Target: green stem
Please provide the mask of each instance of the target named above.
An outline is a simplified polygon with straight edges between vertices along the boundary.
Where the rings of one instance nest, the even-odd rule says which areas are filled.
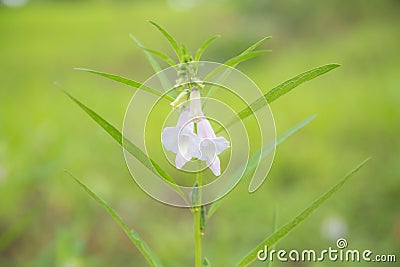
[[[202,247],[201,240],[202,236],[201,229],[201,191],[202,179],[201,172],[198,172],[197,174],[198,196],[196,205],[194,208],[194,223],[195,245],[195,266],[197,267],[201,267],[202,263]]]

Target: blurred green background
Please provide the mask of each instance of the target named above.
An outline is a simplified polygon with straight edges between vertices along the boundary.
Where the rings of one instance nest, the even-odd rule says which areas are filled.
[[[193,266],[192,216],[188,210],[166,206],[153,200],[138,188],[128,172],[120,147],[57,88],[55,82],[94,109],[120,129],[125,109],[131,97],[132,89],[105,79],[72,70],[76,67],[86,67],[118,74],[143,82],[154,73],[141,51],[129,37],[130,32],[147,46],[172,54],[167,42],[146,20],[154,20],[164,26],[180,41],[185,42],[194,52],[203,40],[218,33],[223,36],[208,49],[204,59],[221,62],[237,54],[262,37],[272,35],[273,39],[262,46],[273,51],[269,54],[243,64],[238,67],[265,90],[305,70],[328,63],[341,63],[342,67],[304,85],[272,104],[278,135],[310,115],[317,113],[318,118],[279,147],[267,182],[254,194],[247,194],[248,179],[244,180],[227,198],[208,225],[204,239],[204,252],[214,266],[232,266],[250,249],[271,233],[274,207],[279,209],[279,226],[287,222],[362,160],[371,155],[372,160],[338,193],[304,223],[278,244],[277,248],[292,249],[324,249],[335,244],[337,237],[344,236],[352,249],[369,249],[378,254],[395,254],[400,261],[400,188],[399,141],[400,95],[398,80],[400,67],[400,1],[327,0],[323,1],[221,1],[192,0],[146,1],[43,1],[1,0],[0,9],[0,266],[146,266],[146,262],[108,214],[82,191],[63,170],[68,170],[81,178],[119,212],[126,222],[143,236],[167,266]],[[347,266],[351,263],[276,263],[275,266]]]

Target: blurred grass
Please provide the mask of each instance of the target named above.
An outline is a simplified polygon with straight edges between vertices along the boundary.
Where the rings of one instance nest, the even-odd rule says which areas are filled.
[[[370,249],[377,253],[398,253],[400,245],[400,212],[397,205],[400,199],[399,135],[400,95],[397,85],[400,37],[398,13],[400,9],[398,1],[327,1],[323,3],[290,0],[284,2],[260,1],[200,2],[195,8],[183,11],[174,10],[163,1],[115,2],[108,1],[68,2],[33,2],[15,9],[0,5],[0,246],[0,266],[125,266],[128,261],[134,266],[145,266],[144,260],[108,215],[62,172],[67,169],[86,178],[85,182],[115,208],[128,224],[132,224],[168,266],[191,266],[193,255],[191,215],[187,210],[168,207],[156,202],[140,190],[128,173],[120,148],[52,84],[56,81],[119,128],[132,90],[117,83],[72,70],[75,66],[102,70],[144,82],[153,72],[141,51],[129,37],[131,32],[147,47],[174,54],[161,36],[146,20],[151,19],[165,26],[178,40],[186,43],[193,52],[209,36],[220,33],[223,37],[212,43],[204,58],[221,62],[239,53],[250,44],[267,35],[274,38],[262,47],[274,52],[239,67],[262,88],[270,88],[305,70],[331,62],[341,63],[342,67],[297,89],[272,105],[279,134],[313,113],[319,114],[315,121],[279,147],[270,175],[260,190],[250,196],[247,192],[248,179],[234,190],[209,223],[204,241],[206,255],[214,266],[230,266],[272,231],[272,217],[275,204],[279,207],[280,225],[289,220],[365,157],[372,156],[372,160],[365,169],[319,211],[276,247],[293,249],[325,248],[335,243],[321,235],[321,225],[329,218],[338,217],[348,226],[346,237],[351,248]],[[28,225],[5,246],[1,247],[2,237],[26,221]]]

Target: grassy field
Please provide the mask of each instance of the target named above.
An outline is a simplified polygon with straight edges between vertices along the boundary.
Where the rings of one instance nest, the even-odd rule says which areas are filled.
[[[271,53],[240,65],[239,69],[253,79],[260,88],[266,90],[303,71],[328,63],[341,63],[341,67],[300,87],[271,105],[278,134],[313,114],[318,115],[315,121],[279,146],[268,180],[255,194],[247,194],[249,179],[245,179],[226,199],[207,227],[204,242],[205,254],[214,266],[231,266],[272,231],[273,212],[276,206],[279,211],[279,225],[283,225],[365,158],[372,156],[371,161],[339,193],[279,244],[277,248],[322,249],[335,245],[336,239],[327,239],[325,226],[331,222],[340,222],[351,249],[369,249],[380,254],[396,254],[399,261],[400,235],[400,189],[399,142],[400,94],[398,82],[400,56],[399,1],[327,1],[323,3],[290,0],[284,3],[266,4],[255,1],[245,4],[240,1],[200,1],[192,9],[178,10],[163,1],[126,1],[48,2],[32,1],[21,8],[0,7],[0,266],[146,266],[145,260],[107,213],[84,193],[63,170],[68,170],[84,181],[118,211],[128,224],[142,235],[167,266],[193,266],[192,216],[188,210],[170,207],[155,201],[138,188],[127,170],[121,148],[62,93],[56,83],[94,109],[120,129],[126,107],[132,94],[131,88],[97,77],[73,70],[74,67],[86,67],[118,74],[143,82],[154,73],[141,51],[129,37],[130,32],[148,46],[172,54],[168,44],[146,20],[154,20],[165,26],[179,40],[186,43],[193,52],[204,39],[217,33],[223,36],[206,51],[205,59],[221,62],[237,54],[262,37],[273,36],[262,48],[273,49]],[[273,266],[346,266],[350,263],[303,263],[302,265],[277,263]]]

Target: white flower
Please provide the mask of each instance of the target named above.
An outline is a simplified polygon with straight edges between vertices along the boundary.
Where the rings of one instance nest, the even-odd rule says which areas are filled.
[[[208,120],[204,118],[197,123],[197,131],[198,135],[201,139],[199,150],[200,150],[200,155],[199,159],[206,161],[207,166],[211,169],[214,175],[218,176],[221,174],[220,167],[220,161],[218,155],[228,148],[229,148],[230,144],[224,137],[216,137],[215,133],[212,128]]]
[[[193,158],[197,158],[206,162],[207,165],[216,176],[221,175],[220,164],[220,160],[218,156],[231,145],[224,137],[217,137],[208,120],[204,116],[202,109],[199,89],[193,88],[190,95],[190,109],[186,107],[181,114],[175,127],[166,127],[162,133],[162,142],[165,148],[170,151],[176,153],[175,166],[180,170],[189,161]],[[194,133],[194,123],[196,123],[197,129],[197,134]]]
[[[173,127],[167,127],[163,129],[162,136],[162,142],[165,148],[166,149],[175,153],[176,153],[175,165],[180,170],[186,162],[190,161],[192,157],[198,157],[199,153],[198,149],[200,140],[198,138],[193,132],[194,128],[194,124],[189,115],[189,110],[187,107],[181,114],[178,120],[177,126]]]

